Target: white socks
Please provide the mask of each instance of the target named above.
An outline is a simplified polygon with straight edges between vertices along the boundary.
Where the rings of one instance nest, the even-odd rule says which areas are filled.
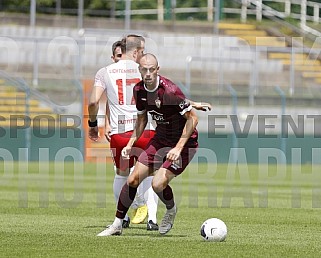
[[[148,194],[147,202],[148,214],[148,221],[152,220],[155,223],[157,223],[157,215],[158,201],[159,199],[157,195],[154,191],[152,187],[150,187],[146,193],[147,194]]]
[[[157,195],[151,186],[152,181],[153,177],[147,177],[143,182],[145,185],[144,189],[145,188],[147,188],[147,190],[144,195],[146,202],[148,210],[148,221],[151,220],[155,223],[157,223],[157,213],[158,201],[159,199]]]
[[[127,180],[128,176],[122,176],[115,174],[113,185],[113,189],[114,197],[117,204],[119,198],[122,187],[123,187]]]
[[[113,185],[113,191],[116,204],[117,205],[121,190],[124,184],[126,183],[128,176],[122,176],[115,174]],[[128,220],[128,218],[127,213],[124,219],[127,220]]]
[[[122,228],[122,225],[123,219],[118,219],[120,218],[115,217],[115,219],[112,225],[116,228]]]
[[[151,184],[153,177],[147,177],[147,178],[143,180],[139,187],[138,187],[136,196],[131,208],[136,209],[141,206],[142,206],[146,203],[148,210],[148,221],[151,220],[155,223],[157,223],[157,215],[156,217],[158,202],[158,197],[156,193],[152,190]],[[113,185],[113,191],[116,204],[117,204],[120,194],[122,188],[125,183],[126,183],[128,176],[122,176],[115,174]],[[127,213],[124,219],[128,221],[128,218]],[[130,168],[131,172],[133,171],[133,168]],[[114,223],[116,223],[116,218]],[[119,220],[117,223],[118,224]]]

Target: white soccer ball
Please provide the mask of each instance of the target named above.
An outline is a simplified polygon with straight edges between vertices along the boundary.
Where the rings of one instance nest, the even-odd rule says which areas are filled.
[[[202,224],[200,232],[204,240],[208,241],[221,242],[225,240],[227,236],[227,227],[225,223],[221,220],[217,218],[212,218],[207,220]]]

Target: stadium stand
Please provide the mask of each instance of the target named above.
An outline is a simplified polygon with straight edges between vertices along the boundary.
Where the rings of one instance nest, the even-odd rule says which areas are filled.
[[[240,41],[244,41],[251,46],[279,47],[292,47],[286,42],[284,37],[277,37],[268,34],[270,32],[260,29],[253,25],[239,24],[226,24],[222,23],[219,27],[222,34],[230,36],[234,36],[239,37]],[[311,59],[309,55],[305,53],[301,53],[297,54],[276,52],[270,51],[268,54],[268,60],[277,60],[281,62],[285,71],[290,70],[293,64],[295,72],[300,74],[300,78],[307,79],[306,85],[308,85],[312,82],[315,84],[319,84],[321,80],[320,81],[321,62],[315,58]]]
[[[219,27],[221,34],[217,36],[206,34],[171,33],[159,31],[141,32],[148,40],[148,44],[152,47],[148,50],[159,56],[162,73],[184,86],[186,82],[186,67],[190,64],[190,83],[191,95],[200,96],[206,92],[206,97],[216,95],[221,84],[226,85],[230,84],[244,92],[249,90],[251,84],[255,78],[250,78],[253,73],[258,74],[262,80],[256,81],[259,87],[272,86],[278,85],[288,87],[291,58],[286,57],[282,58],[275,55],[290,55],[286,53],[269,51],[268,56],[257,55],[255,47],[277,48],[284,49],[288,46],[288,42],[282,38],[276,37],[252,24],[234,23],[220,23]],[[120,37],[126,31],[111,29],[89,29],[79,30],[71,28],[51,27],[36,27],[7,25],[0,27],[0,34],[14,40],[17,45],[16,50],[8,43],[8,49],[11,53],[12,58],[8,59],[6,65],[11,66],[19,64],[18,72],[24,76],[31,76],[34,64],[33,59],[35,55],[34,50],[36,41],[39,74],[42,79],[49,79],[54,75],[62,79],[67,79],[74,75],[84,79],[93,78],[97,68],[109,64],[110,48],[112,43]],[[318,76],[319,64],[307,58],[302,61],[295,57],[295,76],[294,81],[299,82],[304,87],[312,82],[312,87],[319,83],[314,79]],[[188,65],[187,58],[192,56],[192,62]],[[81,56],[77,60],[76,53],[81,52]],[[264,80],[271,77],[273,73],[273,80]],[[173,62],[173,53],[175,53],[175,62]]]
[[[67,125],[64,123],[60,123],[59,114],[57,111],[63,111],[59,108],[56,110],[46,104],[40,97],[42,93],[27,95],[26,90],[17,87],[14,82],[19,81],[12,78],[7,77],[0,80],[0,110],[1,114],[0,125],[2,127],[16,126],[12,121],[16,119],[19,126],[23,125],[24,121],[23,122],[24,117],[28,117],[31,119],[30,124],[32,126],[36,125],[42,127],[54,127],[60,125]],[[3,72],[0,76],[6,76]],[[38,94],[38,98],[34,96]]]

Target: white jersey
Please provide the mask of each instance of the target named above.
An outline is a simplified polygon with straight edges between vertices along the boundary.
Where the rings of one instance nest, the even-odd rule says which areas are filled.
[[[118,134],[134,130],[137,115],[137,111],[133,95],[133,89],[134,85],[141,81],[141,75],[139,72],[137,63],[131,60],[121,60],[116,63],[111,64],[106,67],[102,68],[96,73],[94,86],[104,88],[107,95],[108,103],[110,111],[110,117],[111,135]]]

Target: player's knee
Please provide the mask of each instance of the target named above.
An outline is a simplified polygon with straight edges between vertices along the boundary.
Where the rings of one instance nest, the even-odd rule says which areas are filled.
[[[157,182],[153,180],[152,185],[152,187],[155,193],[159,193],[163,191],[165,187],[164,187],[163,183],[159,182]]]
[[[136,178],[132,176],[129,176],[127,180],[127,182],[129,186],[137,188],[139,184],[139,180]]]

